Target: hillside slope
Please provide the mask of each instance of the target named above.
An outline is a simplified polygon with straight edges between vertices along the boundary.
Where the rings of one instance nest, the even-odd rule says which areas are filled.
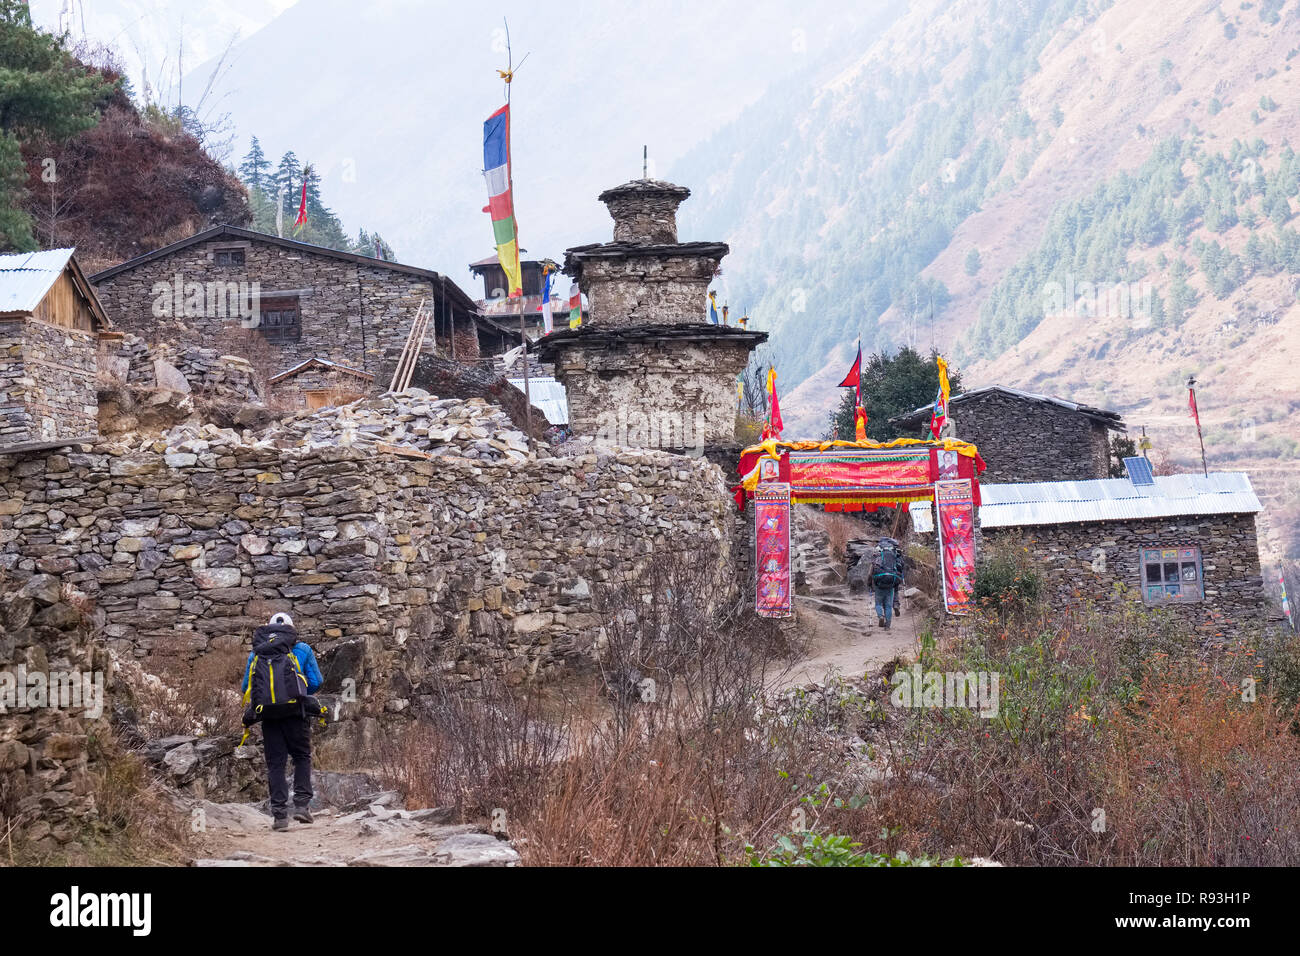
[[[1196,374],[1210,466],[1249,471],[1269,509],[1262,523],[1272,553],[1300,551],[1295,471],[1300,449],[1287,426],[1300,401],[1297,204],[1300,170],[1289,145],[1300,139],[1300,1],[1270,2],[1235,10],[1211,3],[1175,0],[1157,5],[1032,4],[1031,16],[998,2],[937,2],[916,6],[835,80],[757,108],[681,163],[683,181],[712,164],[718,170],[691,229],[726,236],[734,247],[722,283],[733,304],[747,302],[758,327],[773,331],[771,348],[784,383],[783,411],[790,433],[821,434],[858,334],[869,349],[936,345],[957,360],[971,386],[997,382],[1115,407],[1179,467],[1199,467],[1199,449],[1186,404],[1185,378]],[[1133,294],[1127,306],[1113,295],[1121,283]]]

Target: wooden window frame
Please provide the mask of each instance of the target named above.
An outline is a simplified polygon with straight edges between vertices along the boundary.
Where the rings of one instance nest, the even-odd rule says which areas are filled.
[[[1202,603],[1205,598],[1205,587],[1203,553],[1199,546],[1191,545],[1143,547],[1139,550],[1139,583],[1144,606],[1153,607]]]
[[[276,299],[265,299],[261,301],[258,329],[269,344],[293,344],[301,341],[302,329],[302,316],[300,302],[296,296]],[[286,321],[286,316],[292,316],[292,320]]]
[[[231,247],[227,248],[218,248],[213,250],[213,259],[214,265],[224,268],[241,267],[246,265],[246,250],[241,247]],[[227,257],[230,261],[222,261],[222,256]],[[237,255],[238,261],[234,260]]]

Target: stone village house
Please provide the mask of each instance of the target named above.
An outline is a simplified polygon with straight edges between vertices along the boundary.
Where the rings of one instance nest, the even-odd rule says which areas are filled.
[[[99,342],[102,337],[114,337],[113,326],[76,261],[73,248],[0,256],[0,452],[34,450],[95,441],[98,436],[96,379]]]
[[[449,351],[453,336],[458,359],[478,360],[480,333],[476,302],[452,281],[432,270],[339,251],[223,224],[125,262],[89,277],[115,326],[150,340],[170,339],[244,355],[258,362],[274,385],[289,389],[290,404],[302,404],[304,392],[338,389],[345,392],[366,380],[383,388],[389,383],[374,381],[402,348],[420,304],[433,314],[429,335],[441,350]],[[336,378],[315,388],[303,374]]]
[[[1109,478],[1110,431],[1123,432],[1126,428],[1119,414],[1060,398],[1032,393],[994,384],[950,397],[949,413],[958,436],[977,445],[988,467],[981,483],[1097,479]],[[927,405],[892,419],[891,423],[913,430],[928,430],[932,406]]]
[[[1155,477],[1152,485],[1135,484],[1128,478],[996,484],[982,484],[978,521],[982,547],[1024,547],[1042,565],[1050,597],[1060,606],[1086,599],[1106,608],[1127,600],[1168,611],[1210,641],[1240,633],[1252,623],[1263,624],[1270,613],[1262,582],[1255,518],[1262,507],[1245,473],[1215,473],[1207,476],[1188,474]],[[934,532],[933,515],[929,501],[909,506],[915,531],[927,536]]]

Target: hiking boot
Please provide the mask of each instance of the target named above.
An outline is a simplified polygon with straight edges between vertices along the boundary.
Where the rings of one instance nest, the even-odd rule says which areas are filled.
[[[315,821],[307,806],[294,809],[293,820],[306,824],[311,824]]]
[[[289,822],[287,817],[276,817],[271,828],[276,831],[283,831],[289,829]]]
[[[885,627],[885,621],[883,616],[878,616],[878,627]]]

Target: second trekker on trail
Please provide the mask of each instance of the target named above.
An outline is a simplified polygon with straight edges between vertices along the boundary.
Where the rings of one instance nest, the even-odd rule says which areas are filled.
[[[888,629],[891,625],[893,616],[897,609],[898,592],[904,582],[904,571],[903,559],[897,543],[894,539],[886,537],[880,540],[870,571],[867,583],[874,590],[876,612],[878,616],[878,626]]]
[[[309,807],[313,794],[311,778],[311,732],[309,717],[319,717],[320,706],[311,696],[319,689],[323,681],[314,653],[308,645],[301,641],[289,615],[277,612],[268,624],[256,628],[243,682],[245,713],[243,720],[246,727],[260,721],[263,728],[263,741],[274,830],[287,829],[289,792],[285,772],[287,759],[292,757],[294,768],[294,820],[304,823],[314,822]]]

